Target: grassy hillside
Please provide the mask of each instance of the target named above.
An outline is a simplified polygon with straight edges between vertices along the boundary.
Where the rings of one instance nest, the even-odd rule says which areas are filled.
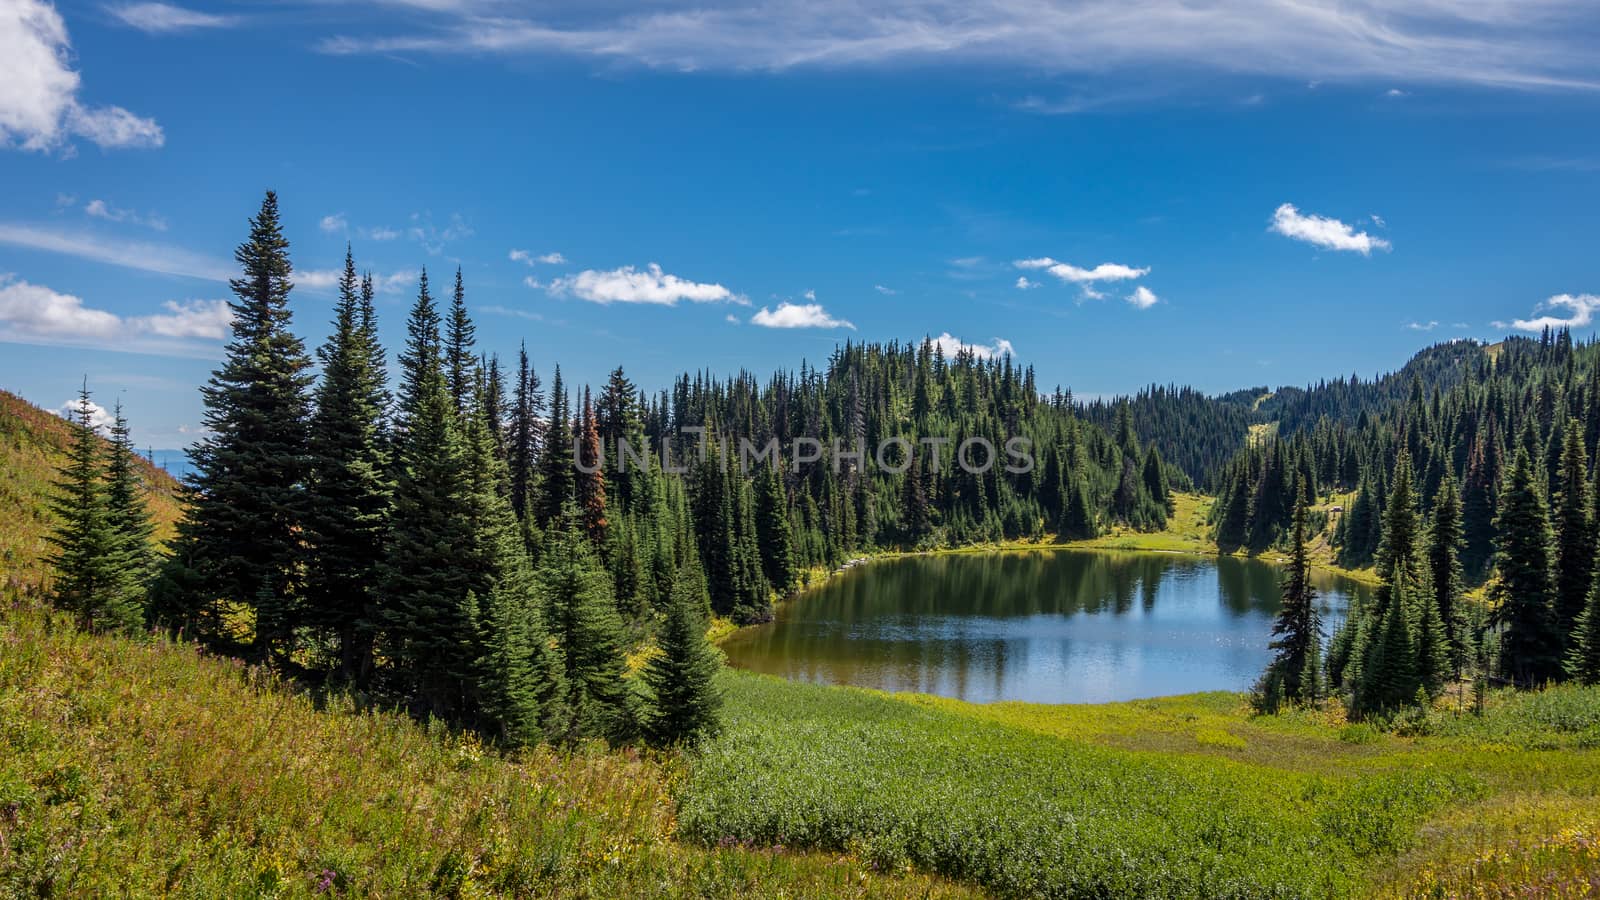
[[[0,390],[0,588],[13,592],[32,592],[46,574],[40,562],[49,551],[45,539],[54,525],[48,501],[57,466],[63,461],[71,436],[70,425],[60,417],[35,406],[9,392]],[[139,460],[138,469],[147,490],[159,540],[168,538],[181,512],[176,498],[179,485],[166,472]]]
[[[675,761],[592,749],[565,754],[541,748],[507,759],[474,740],[392,714],[319,706],[256,671],[165,641],[87,636],[35,606],[14,603],[0,607],[0,896],[89,896],[173,894],[198,897],[390,896],[481,896],[954,897],[968,892],[929,878],[882,875],[854,858],[727,846],[706,848],[675,843],[673,787],[682,771]]]

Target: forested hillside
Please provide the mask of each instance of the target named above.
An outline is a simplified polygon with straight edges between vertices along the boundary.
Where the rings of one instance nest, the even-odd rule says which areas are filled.
[[[70,422],[0,389],[0,585],[11,591],[33,590],[46,575],[44,561],[49,549],[46,539],[56,521],[49,500],[58,469],[65,459],[73,436]],[[145,490],[159,540],[169,537],[180,514],[179,485],[164,471],[137,457],[134,469]]]

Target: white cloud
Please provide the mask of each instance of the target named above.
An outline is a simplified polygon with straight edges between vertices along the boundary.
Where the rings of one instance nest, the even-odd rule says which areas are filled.
[[[163,314],[123,317],[109,311],[88,306],[81,298],[7,275],[0,275],[0,340],[51,345],[58,344],[140,352],[194,351],[193,340],[217,341],[227,337],[232,312],[226,300],[166,301]]]
[[[538,255],[534,255],[529,251],[518,249],[512,249],[509,254],[509,260],[516,262],[521,262],[529,266],[533,266],[537,264],[545,264],[556,265],[565,264],[567,260],[562,253],[554,251]]]
[[[73,137],[82,137],[102,147],[160,147],[164,141],[163,131],[154,120],[140,117],[118,106],[89,107],[79,100],[80,76],[71,66],[73,54],[68,33],[61,16],[47,0],[8,0],[0,6],[0,147],[16,146],[28,151],[50,151],[66,148]]]
[[[167,313],[134,318],[127,321],[135,328],[149,333],[174,338],[195,338],[220,340],[228,336],[232,320],[232,312],[227,300],[213,300],[166,301],[162,304]]]
[[[1116,263],[1102,263],[1091,269],[1085,269],[1055,260],[1048,257],[1019,260],[1014,262],[1015,267],[1026,269],[1042,269],[1061,280],[1070,283],[1088,283],[1137,279],[1149,273],[1149,267],[1138,268]]]
[[[364,228],[360,229],[361,235],[365,238],[376,241],[387,241],[396,239],[400,236],[400,232],[394,229],[384,226],[380,226],[375,228]]]
[[[1427,322],[1413,321],[1404,324],[1406,329],[1425,332],[1434,330],[1440,323],[1436,320],[1431,320]]]
[[[588,270],[553,280],[546,288],[553,294],[570,294],[587,301],[601,304],[620,303],[635,303],[673,306],[683,299],[695,303],[718,302],[733,302],[748,305],[747,301],[719,283],[701,283],[687,280],[664,272],[658,264],[651,262],[643,272],[631,266],[605,271]]]
[[[886,296],[892,296],[898,294],[898,291],[884,285],[879,284],[874,285],[874,289],[879,293]]]
[[[336,289],[343,275],[343,269],[309,269],[294,271],[291,277],[294,287],[315,292],[326,292]],[[380,293],[396,294],[416,286],[420,273],[415,270],[405,269],[386,274],[373,273],[374,290]]]
[[[226,281],[238,271],[227,262],[170,246],[140,242],[111,240],[92,234],[62,231],[20,224],[0,223],[0,244],[52,252],[143,271],[217,281]]]
[[[1358,232],[1350,225],[1336,219],[1317,215],[1302,214],[1293,204],[1283,203],[1275,210],[1270,230],[1284,236],[1330,250],[1358,252],[1367,256],[1375,249],[1389,250],[1391,246],[1388,241],[1369,235],[1366,231]]]
[[[855,326],[849,321],[836,318],[827,313],[822,305],[814,303],[798,304],[785,301],[772,310],[764,307],[756,312],[749,321],[753,324],[764,327],[789,329],[796,328],[846,328],[854,330]]]
[[[151,228],[160,231],[167,231],[168,224],[164,218],[156,214],[142,215],[136,211],[118,208],[110,205],[102,199],[94,199],[85,205],[84,212],[88,216],[114,222],[125,222]]]
[[[1158,303],[1160,298],[1143,284],[1135,287],[1134,291],[1125,298],[1129,304],[1139,309],[1148,309]]]
[[[1032,281],[1025,276],[1019,276],[1015,284],[1016,288],[1020,290],[1029,290],[1037,288],[1041,286],[1038,282]]]
[[[1546,299],[1536,308],[1540,310],[1566,310],[1568,314],[1565,318],[1553,314],[1530,319],[1518,319],[1511,322],[1510,327],[1520,331],[1541,332],[1546,328],[1559,329],[1564,327],[1576,329],[1589,326],[1593,322],[1596,311],[1600,311],[1600,295],[1584,293],[1576,295],[1563,293]],[[1507,327],[1504,322],[1494,322],[1496,328]]]
[[[342,212],[323,216],[319,222],[319,229],[326,233],[345,233],[348,229],[348,220]]]
[[[216,15],[157,2],[146,2],[111,7],[109,11],[128,26],[153,34],[207,28],[229,27],[237,22],[233,17]]]
[[[63,404],[52,412],[70,421],[79,422],[86,407],[90,428],[103,436],[109,434],[116,421],[112,412],[92,400],[85,401],[81,398],[75,398]]]
[[[740,318],[730,313],[725,316],[725,321],[731,324],[737,325],[741,324]]]
[[[933,344],[939,348],[947,359],[955,356],[963,349],[971,351],[978,359],[986,359],[1006,355],[1015,355],[1014,347],[1009,340],[998,338],[988,345],[962,342],[947,331],[932,340]]]
[[[325,40],[320,47],[328,53],[434,53],[583,56],[682,71],[768,71],[942,62],[980,64],[1069,73],[1145,72],[1154,67],[1276,77],[1297,81],[1470,84],[1502,87],[1594,89],[1600,79],[1591,46],[1592,5],[1586,0],[1474,0],[1468,3],[1427,0],[1399,7],[1384,0],[1249,0],[1197,3],[1192,0],[1081,0],[1071,3],[1043,3],[1026,0],[826,0],[793,4],[778,0],[659,0],[642,9],[609,3],[535,17],[493,0],[413,0],[408,4],[431,14],[408,32],[372,29]]]
[[[1151,272],[1149,267],[1140,268],[1117,263],[1102,263],[1091,269],[1082,268],[1047,257],[1015,260],[1014,267],[1031,270],[1043,270],[1064,282],[1078,285],[1084,298],[1093,299],[1103,299],[1106,295],[1095,288],[1098,283],[1139,279]],[[1023,289],[1033,288],[1037,284],[1020,277],[1016,287]]]

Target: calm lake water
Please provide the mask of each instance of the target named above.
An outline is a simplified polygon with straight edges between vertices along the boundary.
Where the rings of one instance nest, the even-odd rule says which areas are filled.
[[[1054,551],[909,557],[859,566],[785,606],[771,624],[744,629],[722,643],[732,665],[796,680],[935,694],[971,701],[1106,702],[1210,690],[1246,690],[1269,661],[1270,628],[1279,606],[1279,568],[1257,561],[1129,552]],[[1369,590],[1362,584],[1325,573],[1314,573],[1327,634],[1353,598]]]

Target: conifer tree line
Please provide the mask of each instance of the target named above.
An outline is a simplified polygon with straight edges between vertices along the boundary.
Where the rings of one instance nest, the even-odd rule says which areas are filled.
[[[1429,371],[1404,380],[1404,399],[1376,412],[1362,400],[1345,407],[1349,391],[1329,399],[1312,428],[1243,451],[1232,461],[1216,514],[1219,544],[1260,547],[1280,543],[1277,520],[1288,515],[1288,541],[1299,557],[1305,507],[1283,501],[1286,496],[1317,497],[1319,491],[1355,493],[1333,530],[1334,546],[1346,565],[1372,564],[1380,584],[1370,604],[1357,604],[1329,639],[1324,677],[1360,713],[1386,712],[1428,700],[1467,675],[1529,687],[1566,679],[1600,683],[1600,590],[1596,572],[1600,511],[1594,441],[1600,428],[1600,350],[1593,344],[1575,346],[1567,332],[1546,333],[1539,339],[1511,339],[1491,350],[1473,342],[1447,346],[1425,355]],[[1423,388],[1447,353],[1456,361],[1444,387]],[[1486,603],[1465,601],[1462,593],[1472,584],[1484,584]],[[1266,679],[1288,682],[1277,662]],[[1285,699],[1304,699],[1285,689]]]
[[[1030,370],[963,348],[948,358],[939,344],[843,345],[819,368],[771,376],[687,374],[653,395],[634,385],[619,366],[598,389],[570,384],[556,365],[543,377],[524,347],[511,365],[479,350],[461,271],[439,297],[428,273],[421,274],[394,369],[379,339],[373,284],[347,252],[327,342],[311,351],[294,331],[290,303],[294,274],[274,195],[268,194],[236,253],[232,334],[223,361],[202,390],[208,436],[195,447],[185,513],[167,559],[137,569],[126,600],[106,601],[124,623],[146,622],[313,683],[346,687],[515,742],[583,740],[678,742],[715,727],[717,653],[704,638],[710,614],[746,623],[770,619],[774,600],[800,587],[808,572],[874,548],[939,546],[1026,536],[1088,537],[1113,524],[1160,529],[1170,512],[1172,490],[1190,481],[1136,436],[1126,404],[1108,430],[1083,422],[1065,394],[1041,395]],[[956,463],[959,442],[979,436],[998,449],[1018,435],[1031,440],[1032,469],[969,471]],[[798,462],[787,458],[795,437],[863,455]],[[747,471],[733,456],[744,442],[760,448],[773,439],[784,449]],[[627,653],[649,642],[656,647],[637,673],[628,672]],[[84,521],[85,541],[102,523]],[[619,441],[639,452],[619,457]]]

